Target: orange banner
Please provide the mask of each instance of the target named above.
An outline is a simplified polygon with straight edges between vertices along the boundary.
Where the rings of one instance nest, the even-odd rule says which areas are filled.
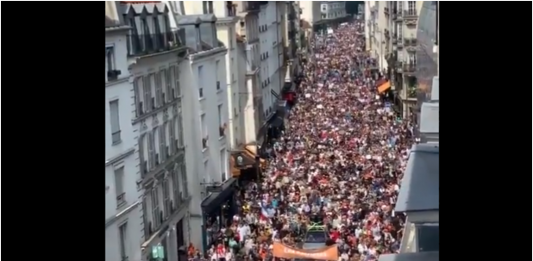
[[[338,250],[336,245],[328,246],[323,248],[315,249],[299,249],[292,247],[288,246],[278,242],[274,242],[273,249],[273,253],[274,257],[290,259],[305,259],[328,260],[334,260],[334,261],[338,260]]]

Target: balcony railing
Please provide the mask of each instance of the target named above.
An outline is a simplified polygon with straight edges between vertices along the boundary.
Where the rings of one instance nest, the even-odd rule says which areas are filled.
[[[184,38],[184,30],[182,29],[178,31],[160,33],[154,34],[129,34],[127,39],[128,47],[128,55],[133,56],[137,56],[150,54],[160,52],[166,51],[178,48],[183,46],[182,41]]]

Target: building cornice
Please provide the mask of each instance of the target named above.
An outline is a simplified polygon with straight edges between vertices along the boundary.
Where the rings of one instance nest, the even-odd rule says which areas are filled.
[[[131,27],[129,26],[124,25],[120,26],[106,27],[105,30],[106,33],[115,33],[127,31],[131,29]]]
[[[197,63],[202,61],[203,59],[215,56],[220,54],[221,55],[225,55],[227,52],[227,48],[222,46],[223,47],[217,47],[209,50],[191,54],[190,53],[188,59],[189,59],[191,63]]]

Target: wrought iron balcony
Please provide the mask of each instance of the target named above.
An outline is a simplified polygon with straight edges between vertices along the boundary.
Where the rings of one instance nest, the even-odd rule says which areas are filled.
[[[385,15],[389,15],[389,8],[387,7],[384,8],[384,13]]]
[[[391,38],[390,37],[390,33],[388,29],[384,29],[384,34],[387,39]]]
[[[167,32],[154,34],[129,34],[127,38],[128,52],[128,56],[138,56],[151,54],[170,50],[179,48],[184,46],[182,40],[184,37],[184,30],[182,29],[178,31]]]

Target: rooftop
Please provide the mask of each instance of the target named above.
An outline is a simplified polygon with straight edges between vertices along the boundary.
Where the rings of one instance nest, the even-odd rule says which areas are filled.
[[[439,253],[438,251],[435,251],[431,252],[422,252],[412,253],[390,254],[386,254],[380,255],[378,261],[439,261]]]
[[[437,102],[433,103],[425,102],[422,105],[421,109],[420,128],[420,133],[439,133],[439,103]]]
[[[404,176],[401,183],[401,187],[395,209],[395,211],[400,212],[425,211],[439,210],[439,148],[438,144],[415,144],[411,149]]]

